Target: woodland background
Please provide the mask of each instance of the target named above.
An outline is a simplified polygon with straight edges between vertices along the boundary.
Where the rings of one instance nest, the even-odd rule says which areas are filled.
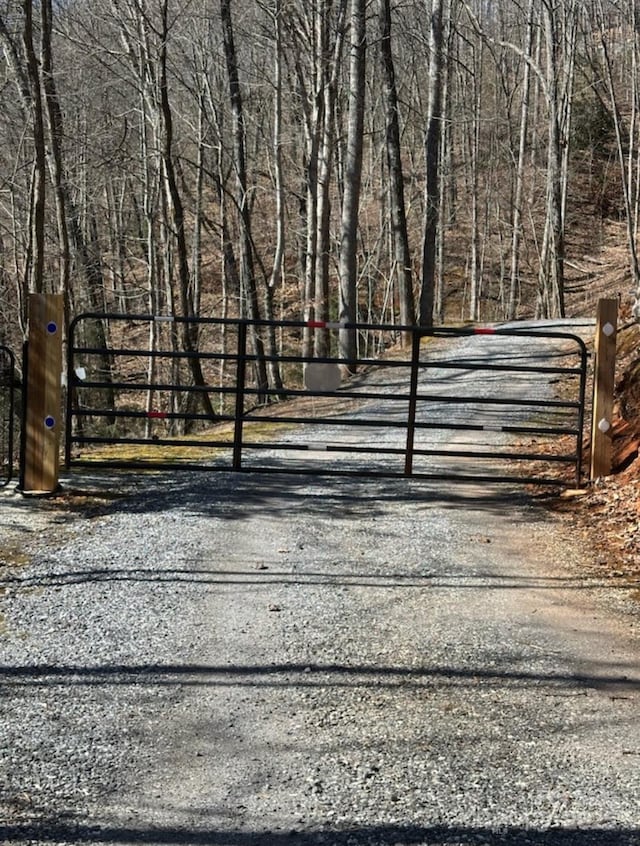
[[[400,324],[558,316],[588,298],[599,279],[598,250],[608,242],[624,254],[617,282],[622,302],[638,316],[640,281],[637,252],[640,193],[640,9],[634,0],[173,0],[1,0],[0,5],[0,342],[19,348],[24,333],[27,292],[63,292],[68,317],[83,311],[376,322]],[[283,343],[297,344],[304,356],[328,353],[328,332],[308,327],[296,336],[255,338],[272,353]],[[189,327],[172,341],[185,350],[198,348],[197,328]],[[340,332],[340,353],[354,356],[360,339],[354,332]],[[108,323],[97,327],[97,342],[108,341]],[[279,377],[270,370],[261,377],[271,383]]]

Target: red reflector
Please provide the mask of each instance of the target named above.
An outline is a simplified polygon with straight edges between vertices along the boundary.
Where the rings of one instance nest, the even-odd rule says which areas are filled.
[[[495,328],[487,327],[480,327],[474,329],[474,334],[481,335],[495,334]]]
[[[164,419],[167,417],[167,413],[158,411],[151,411],[147,413],[147,417],[153,419]]]
[[[321,321],[311,320],[307,322],[308,327],[313,328],[325,328],[326,326],[326,321]]]

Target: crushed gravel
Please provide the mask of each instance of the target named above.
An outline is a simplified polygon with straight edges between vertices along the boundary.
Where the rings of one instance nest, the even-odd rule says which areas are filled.
[[[339,844],[640,843],[639,631],[631,603],[578,573],[582,553],[544,513],[512,492],[443,492],[391,481],[372,491],[371,483],[222,474],[120,479],[125,496],[100,517],[71,520],[53,545],[32,543],[29,563],[2,570],[2,785],[0,843],[334,843]]]
[[[0,844],[220,844],[224,846],[460,844],[640,846],[640,626],[632,586],[601,578],[581,566],[591,552],[529,494],[513,487],[218,472],[103,475],[79,470],[62,477],[62,496],[48,501],[25,500],[12,490],[0,492]]]

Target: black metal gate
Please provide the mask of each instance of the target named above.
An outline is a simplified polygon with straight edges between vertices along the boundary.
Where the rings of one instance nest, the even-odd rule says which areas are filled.
[[[6,486],[13,477],[15,454],[16,393],[20,386],[20,381],[16,367],[15,354],[7,347],[0,344],[0,487]]]
[[[582,480],[582,441],[587,364],[586,346],[579,336],[555,330],[511,327],[426,330],[416,327],[288,321],[262,321],[113,314],[83,314],[74,319],[69,330],[68,361],[69,387],[66,420],[66,465],[154,468],[163,467],[460,480],[580,484]],[[301,335],[307,326],[327,333],[331,351],[336,350],[339,330],[355,332],[360,348],[376,352],[353,359],[340,358],[337,352],[320,359],[289,354],[265,354],[254,340],[258,334],[285,349],[299,348]],[[402,331],[412,343],[405,349],[390,345]],[[93,344],[92,337],[111,337],[109,346]],[[185,352],[184,337],[195,345]],[[259,366],[269,373],[268,388]],[[376,351],[389,345],[380,357]]]

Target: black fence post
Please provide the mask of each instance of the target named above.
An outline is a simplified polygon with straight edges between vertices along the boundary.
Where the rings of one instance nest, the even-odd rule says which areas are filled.
[[[240,320],[238,326],[236,385],[235,410],[233,454],[233,470],[241,470],[242,462],[242,447],[244,407],[246,372],[247,334],[247,321]]]
[[[0,415],[5,419],[0,419],[0,424],[4,428],[6,422],[6,472],[4,480],[0,480],[0,487],[9,484],[13,477],[14,422],[15,408],[15,390],[17,386],[17,379],[15,357],[11,349],[0,344],[0,355],[6,359],[6,365],[0,359],[0,388],[6,388],[7,392],[6,402],[0,402]],[[0,453],[0,467],[2,458]]]
[[[409,403],[407,418],[407,432],[404,475],[411,476],[413,469],[413,456],[415,432],[415,424],[417,408],[417,398],[421,335],[419,329],[414,328],[412,334],[412,348],[410,378]]]
[[[65,425],[65,453],[64,464],[66,469],[69,470],[71,461],[71,446],[73,434],[73,397],[75,388],[74,349],[75,328],[77,324],[78,318],[74,318],[70,323],[68,330],[67,349],[67,383]]]

